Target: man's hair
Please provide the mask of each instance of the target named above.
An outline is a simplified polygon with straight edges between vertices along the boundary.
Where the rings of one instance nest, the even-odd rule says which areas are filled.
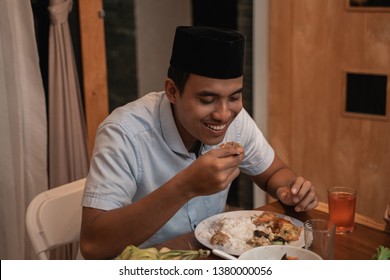
[[[174,82],[180,93],[181,95],[184,90],[185,85],[189,77],[190,73],[188,72],[183,71],[171,65],[170,65],[168,69],[168,78],[172,79]]]

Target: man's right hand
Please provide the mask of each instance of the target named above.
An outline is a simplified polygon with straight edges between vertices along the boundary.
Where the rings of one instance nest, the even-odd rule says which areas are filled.
[[[231,147],[225,148],[213,149],[200,157],[187,168],[177,175],[184,181],[183,186],[189,186],[188,190],[192,197],[204,195],[210,195],[225,189],[239,174],[239,165],[243,160],[245,155],[243,147]]]

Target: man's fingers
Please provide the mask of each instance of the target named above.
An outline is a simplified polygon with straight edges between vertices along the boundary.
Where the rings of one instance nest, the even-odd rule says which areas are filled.
[[[289,183],[289,186],[291,186],[291,193],[295,195],[296,194],[299,192],[305,182],[305,179],[302,177],[297,177],[296,179]]]
[[[310,209],[316,207],[318,203],[316,193],[314,189],[311,189],[310,191],[306,193],[304,197],[299,202],[298,200],[299,204],[296,205],[296,210],[297,212]]]
[[[220,157],[225,157],[236,156],[240,155],[244,153],[244,149],[241,147],[226,147],[228,148],[219,149],[215,149],[219,152],[218,155]]]
[[[317,197],[314,197],[316,198],[312,201],[306,206],[305,207],[298,205],[295,207],[295,211],[299,212],[302,211],[306,211],[314,208],[317,207],[318,203]]]
[[[292,203],[291,195],[289,187],[280,187],[276,190],[276,194],[277,196],[284,204],[291,205]]]

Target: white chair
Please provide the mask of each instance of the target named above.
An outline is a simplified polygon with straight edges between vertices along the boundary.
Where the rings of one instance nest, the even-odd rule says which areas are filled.
[[[44,260],[49,259],[49,251],[63,245],[79,241],[82,208],[81,203],[85,182],[85,178],[45,191],[39,194],[32,200],[27,209],[26,216],[26,226],[28,235],[32,244],[33,248],[39,259]]]

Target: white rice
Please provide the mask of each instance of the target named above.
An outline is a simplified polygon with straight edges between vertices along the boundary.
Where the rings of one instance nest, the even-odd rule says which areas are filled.
[[[211,237],[219,230],[229,236],[229,242],[223,245],[213,245],[213,247],[218,247],[222,248],[231,252],[243,252],[252,248],[253,247],[246,242],[253,237],[255,230],[260,230],[270,234],[270,230],[264,226],[260,226],[256,227],[251,220],[256,216],[246,216],[241,218],[233,217],[223,217],[220,219],[206,222],[205,227],[209,229],[208,231],[204,231],[199,235],[203,238],[210,241]]]

